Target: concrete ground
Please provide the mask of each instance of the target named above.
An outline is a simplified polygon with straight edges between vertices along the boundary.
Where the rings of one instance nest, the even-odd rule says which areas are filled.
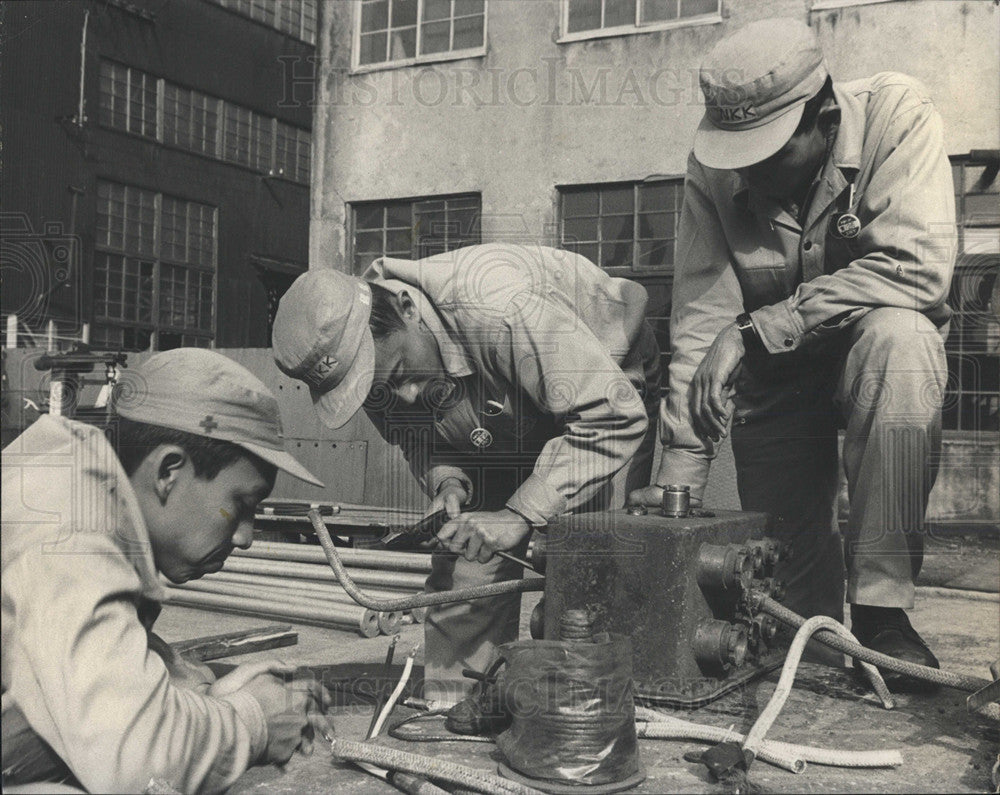
[[[860,771],[810,765],[805,772],[796,775],[758,761],[751,770],[751,780],[767,792],[991,792],[990,771],[1000,749],[999,727],[966,712],[964,694],[947,688],[933,695],[899,696],[897,709],[886,712],[849,671],[803,663],[793,694],[767,736],[772,739],[850,750],[899,748],[905,762],[901,768]],[[911,620],[939,657],[942,669],[989,678],[988,664],[1000,658],[1000,560],[996,538],[991,536],[931,540]],[[380,669],[390,639],[383,637],[364,639],[353,633],[295,623],[300,636],[297,646],[226,659],[233,664],[270,655],[300,666],[320,667],[337,681],[349,677],[358,691]],[[253,768],[236,783],[235,792],[394,792],[393,788],[351,767],[334,761],[319,742],[312,758],[296,757],[283,769]],[[710,781],[705,766],[683,760],[685,753],[708,747],[696,741],[641,740],[640,755],[648,777],[634,792],[719,792],[719,785]],[[684,719],[747,732],[769,698],[777,677],[776,673],[699,710],[673,713]],[[169,642],[276,623],[274,620],[167,606],[157,623],[157,631]],[[385,744],[495,772],[497,751],[493,745],[461,742],[405,743],[387,738]],[[343,697],[333,716],[337,736],[361,740],[367,728],[372,709],[365,701]],[[397,676],[404,654],[423,639],[420,625],[403,626],[393,676]],[[524,599],[522,636],[527,636],[526,619],[539,595],[527,594]],[[412,714],[403,707],[393,717]]]

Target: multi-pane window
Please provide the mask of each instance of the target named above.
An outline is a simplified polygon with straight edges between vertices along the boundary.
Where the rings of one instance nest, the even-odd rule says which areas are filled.
[[[100,120],[102,124],[140,136],[157,137],[157,82],[154,77],[135,69],[110,61],[102,60],[100,66],[99,92],[100,98]]]
[[[272,155],[272,134],[273,120],[248,109],[226,103],[225,114],[224,158],[259,171],[271,171]]]
[[[317,0],[211,0],[221,6],[311,44],[315,44],[317,27]]]
[[[308,132],[291,126],[279,121],[276,125],[275,170],[277,174],[299,182],[309,182],[311,136]]]
[[[713,20],[720,16],[720,0],[564,0],[564,30],[567,35],[605,33],[611,34],[635,32],[651,26],[660,27],[675,23],[706,19]]]
[[[311,133],[252,110],[108,61],[101,61],[100,123],[113,129],[153,138],[167,145],[245,166],[259,172],[305,183],[309,181]],[[162,125],[157,128],[157,113],[162,110]]]
[[[216,268],[217,212],[214,207],[133,187],[102,181],[98,183],[92,342],[97,346],[136,349],[165,349],[182,345],[209,346],[214,335],[215,274]]]
[[[673,267],[675,242],[683,195],[683,179],[633,183],[618,183],[560,188],[560,233],[561,245],[586,257],[594,263],[606,268],[623,268],[633,272],[667,272]]]
[[[669,332],[670,298],[677,231],[683,198],[683,179],[667,179],[654,181],[561,187],[559,191],[560,242],[562,247],[580,254],[600,266],[642,283],[649,294],[646,318],[652,326],[665,359],[669,357]]]
[[[485,45],[485,0],[362,0],[358,22],[358,34],[355,51],[355,66],[439,58],[444,54],[474,54],[482,51]]]
[[[423,199],[357,203],[353,207],[353,252],[355,273],[361,273],[376,259],[382,256],[416,259],[430,256],[481,242],[481,197],[477,194]]]
[[[942,423],[946,429],[978,431],[1000,431],[1000,269],[1000,183],[997,179],[1000,157],[995,151],[953,161],[959,243],[959,255],[948,301],[955,313],[946,343],[949,373]]]
[[[219,111],[220,101],[205,94],[168,83],[164,83],[163,143],[214,157],[218,154]]]

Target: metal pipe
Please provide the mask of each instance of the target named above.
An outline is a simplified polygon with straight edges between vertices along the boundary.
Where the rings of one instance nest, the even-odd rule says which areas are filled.
[[[222,571],[297,577],[302,579],[322,581],[338,581],[337,576],[329,568],[311,564],[244,558],[235,558],[231,555]],[[351,569],[347,575],[354,583],[417,591],[423,589],[426,577],[422,574],[361,569]]]
[[[346,605],[307,606],[280,601],[266,600],[248,597],[239,598],[227,595],[168,588],[166,602],[171,604],[220,609],[243,613],[304,620],[358,629],[364,637],[373,637],[379,634],[377,614],[373,611],[359,608],[352,609]]]
[[[353,567],[408,572],[429,573],[431,569],[431,556],[427,554],[400,552],[372,549],[358,549],[342,547],[337,550],[346,566]],[[314,563],[326,565],[327,561],[322,548],[312,545],[272,542],[255,541],[248,550],[237,549],[232,552],[235,557]]]
[[[337,583],[303,580],[292,578],[221,571],[205,576],[202,581],[209,581],[232,582],[258,586],[281,591],[288,590],[326,595],[339,601],[343,598],[351,599],[348,593]],[[368,591],[379,598],[399,598],[421,592],[412,590],[374,589]]]
[[[188,590],[202,592],[209,592],[278,602],[285,601],[292,603],[308,605],[333,604],[353,604],[348,601],[328,598],[318,593],[297,592],[288,590],[279,591],[274,589],[264,588],[249,584],[210,580],[190,581],[181,585],[171,586],[179,590]]]
[[[358,588],[351,575],[345,568],[318,511],[310,509],[308,516],[319,539],[336,578],[357,603],[380,611],[403,610],[440,604],[467,601],[474,599],[492,597],[504,594],[544,590],[544,578],[507,581],[451,591],[421,594],[412,597],[392,600],[383,600],[373,599]]]
[[[378,612],[378,624],[380,632],[385,635],[393,635],[399,630],[402,620],[402,611],[390,611],[388,612]]]

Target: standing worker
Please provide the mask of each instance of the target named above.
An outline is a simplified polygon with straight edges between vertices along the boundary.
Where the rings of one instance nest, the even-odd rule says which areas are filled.
[[[783,572],[789,606],[801,613],[843,617],[844,554],[853,632],[867,647],[934,668],[938,662],[908,620],[923,548],[922,524],[940,447],[940,413],[947,372],[943,344],[951,312],[946,303],[955,257],[955,218],[952,175],[944,147],[941,119],[922,85],[908,76],[888,72],[848,83],[833,83],[812,30],[794,19],[768,19],[748,25],[716,46],[699,72],[706,108],[688,164],[674,284],[669,391],[661,409],[662,462],[653,485],[630,496],[635,502],[656,503],[665,484],[690,484],[693,500],[702,496],[711,459],[730,422],[742,508],[771,513],[776,534],[792,543],[793,557]],[[843,458],[851,510],[843,550],[837,533],[838,427],[845,427]],[[896,673],[882,672],[896,690],[918,685]]]
[[[448,551],[435,552],[427,590],[440,591],[521,577],[520,567],[493,554],[506,549],[523,557],[531,532],[563,513],[621,505],[628,491],[649,482],[659,391],[659,350],[644,314],[648,295],[640,285],[610,276],[576,253],[538,246],[487,243],[417,260],[380,257],[360,279],[324,267],[300,276],[281,300],[274,325],[274,356],[281,370],[309,384],[319,416],[331,429],[342,426],[363,406],[386,440],[400,445],[415,477],[433,501],[428,514],[443,508],[451,518],[437,535]],[[467,689],[461,669],[485,670],[498,645],[518,638],[520,594],[430,608],[426,622],[426,695],[443,704],[458,701]],[[615,499],[613,481],[620,471],[627,481]]]

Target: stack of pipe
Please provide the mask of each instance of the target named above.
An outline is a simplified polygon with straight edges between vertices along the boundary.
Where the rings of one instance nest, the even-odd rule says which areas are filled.
[[[248,550],[235,550],[221,571],[184,584],[168,586],[168,601],[174,604],[355,629],[366,637],[395,633],[404,621],[423,622],[425,609],[418,608],[411,611],[378,613],[356,604],[340,585],[328,564],[321,548],[303,544],[257,541]],[[367,587],[365,591],[380,598],[397,598],[422,592],[432,559],[428,554],[345,548],[339,551],[353,580]]]

